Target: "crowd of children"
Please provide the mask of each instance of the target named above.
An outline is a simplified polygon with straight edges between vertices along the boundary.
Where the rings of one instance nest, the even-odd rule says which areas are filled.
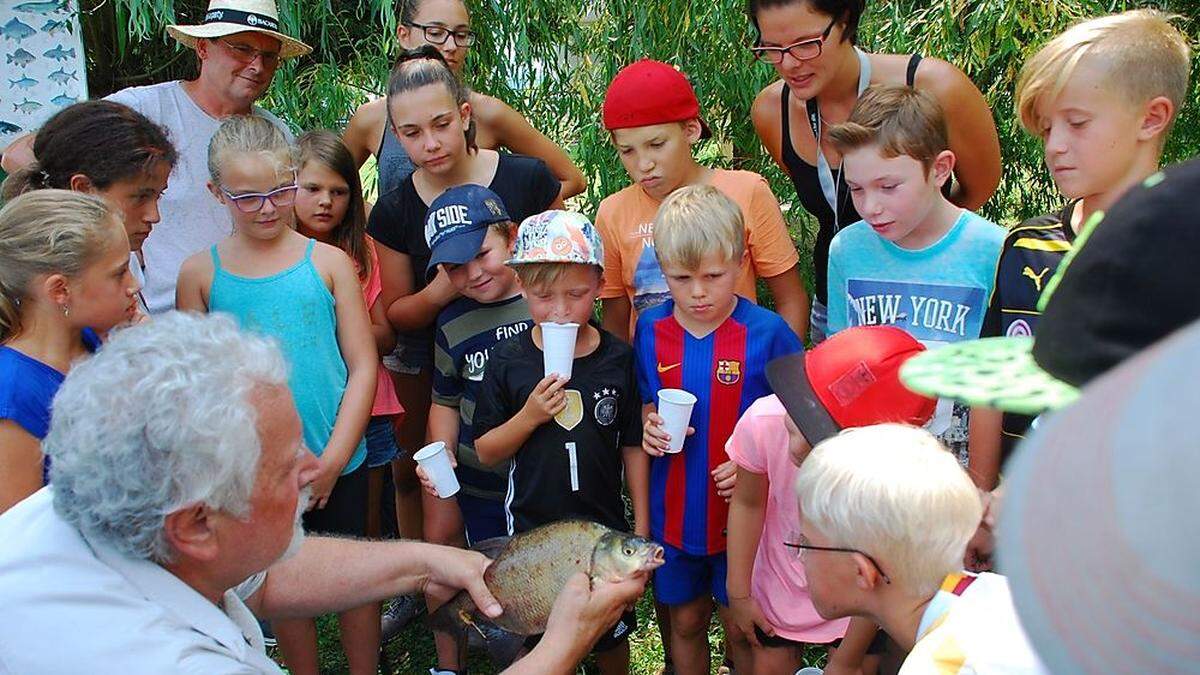
[[[405,23],[406,48],[392,71],[384,100],[359,110],[344,140],[319,130],[292,141],[267,118],[237,115],[222,122],[208,145],[208,189],[234,225],[227,239],[184,260],[175,290],[177,310],[230,313],[243,327],[277,339],[291,366],[289,382],[307,449],[319,458],[305,529],[357,537],[382,537],[389,471],[427,443],[444,442],[462,489],[445,499],[422,470],[422,501],[398,501],[399,533],[457,547],[520,533],[563,518],[584,518],[655,540],[666,550],[652,584],[668,667],[681,674],[710,672],[709,626],[715,609],[724,627],[724,666],[736,673],[796,673],[812,645],[828,648],[828,673],[873,672],[899,654],[901,673],[1043,672],[1016,618],[1004,577],[993,574],[981,492],[996,489],[1002,464],[1033,418],[916,394],[900,384],[900,366],[924,351],[985,336],[1033,336],[1051,277],[1088,222],[1157,170],[1164,142],[1188,90],[1188,42],[1163,14],[1141,10],[1084,21],[1052,40],[1025,64],[1015,95],[1022,126],[1043,143],[1045,161],[1066,206],[1007,230],[973,213],[994,191],[995,126],[981,131],[975,103],[948,63],[862,52],[852,45],[861,9],[831,14],[798,1],[749,3],[761,39],[755,55],[777,66],[782,79],[754,102],[754,123],[821,225],[816,252],[817,286],[811,307],[781,208],[764,177],[702,165],[691,148],[710,133],[688,78],[667,64],[643,58],[616,74],[603,101],[603,123],[631,183],[602,201],[594,221],[562,207],[583,179],[557,147],[543,159],[495,151],[492,146],[543,148],[550,141],[460,83],[457,50],[474,42],[465,22]],[[120,104],[96,100],[71,106],[47,121],[32,148],[38,162],[6,181],[0,243],[0,513],[47,481],[40,446],[63,375],[120,324],[153,319],[139,297],[140,254],[177,155],[163,129]],[[337,615],[350,672],[373,673],[378,668],[381,608],[370,604]],[[315,623],[297,618],[271,624],[290,672],[315,673],[319,667]],[[637,616],[629,610],[592,650],[601,673],[627,673]],[[569,376],[543,369],[551,324],[577,325]],[[667,432],[657,405],[671,389],[688,392],[695,401],[682,443]],[[393,173],[372,208],[365,205],[357,167],[370,151]],[[435,674],[465,671],[465,638],[438,632]],[[842,80],[858,89],[848,105],[816,107],[816,94]],[[791,133],[791,97],[802,102],[813,135]],[[798,7],[794,25],[822,24],[812,35],[782,28]],[[758,281],[772,294],[774,311],[758,305]]]

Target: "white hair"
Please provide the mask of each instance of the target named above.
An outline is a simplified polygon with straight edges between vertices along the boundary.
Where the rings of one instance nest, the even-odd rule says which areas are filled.
[[[800,468],[796,481],[802,519],[837,545],[860,550],[874,558],[895,585],[917,597],[933,593],[946,575],[961,570],[966,546],[979,525],[983,510],[978,491],[956,460],[931,433],[919,428],[900,424],[883,424],[846,430],[816,446]]]
[[[248,516],[261,447],[256,425],[257,415],[249,397],[255,386],[287,386],[287,367],[280,351],[272,341],[240,331],[232,318],[172,312],[114,334],[93,357],[74,366],[53,401],[51,425],[42,447],[51,460],[50,476],[57,513],[81,530],[136,558],[170,563],[173,554],[163,534],[165,516],[183,507],[199,503],[243,519]]]

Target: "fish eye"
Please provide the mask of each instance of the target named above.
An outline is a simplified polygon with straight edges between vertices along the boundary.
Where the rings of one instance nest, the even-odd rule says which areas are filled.
[[[628,556],[632,556],[635,553],[632,547],[627,546],[625,547],[624,548],[624,555]]]

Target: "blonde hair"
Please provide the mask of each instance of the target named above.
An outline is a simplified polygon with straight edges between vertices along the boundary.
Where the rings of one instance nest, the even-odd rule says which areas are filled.
[[[221,170],[229,155],[246,153],[257,154],[271,161],[279,172],[296,171],[295,151],[281,130],[265,118],[252,115],[241,115],[227,118],[221,124],[209,142],[207,160],[211,181],[218,186],[221,181]]]
[[[57,189],[43,189],[20,195],[0,209],[0,341],[8,341],[22,331],[21,304],[28,300],[33,282],[41,275],[63,274],[68,277],[76,277],[98,258],[112,242],[115,229],[124,231],[121,219],[103,200],[87,194]]]
[[[876,145],[884,157],[892,158],[904,155],[920,161],[927,172],[940,152],[950,149],[944,112],[939,102],[931,95],[921,90],[901,85],[877,85],[869,88],[857,101],[847,121],[830,127],[829,138],[839,152],[844,153],[868,145]]]
[[[523,287],[527,289],[540,288],[553,284],[566,275],[571,269],[583,265],[593,269],[598,277],[602,277],[603,269],[597,265],[569,262],[550,262],[546,263],[527,263],[511,265]]]
[[[653,232],[654,248],[660,264],[678,265],[688,270],[696,270],[705,255],[717,254],[725,261],[740,261],[745,251],[745,232],[743,216],[739,206],[716,188],[708,185],[695,185],[681,188],[671,193],[659,208],[655,217]]]
[[[1106,86],[1132,105],[1141,105],[1158,96],[1167,97],[1175,107],[1176,116],[1186,97],[1190,71],[1190,47],[1184,34],[1169,22],[1176,17],[1154,10],[1142,9],[1104,16],[1077,23],[1047,43],[1025,63],[1019,76],[1016,91],[1016,105],[1021,125],[1031,134],[1041,136],[1041,121],[1038,111],[1044,102],[1056,99],[1084,59],[1095,59],[1104,66]]]
[[[833,545],[857,549],[872,556],[895,585],[911,595],[923,597],[933,593],[947,574],[961,570],[966,546],[981,521],[982,506],[978,491],[956,460],[932,434],[920,428],[898,424],[884,424],[847,430],[817,445],[799,469],[796,481],[802,519],[831,540]]]

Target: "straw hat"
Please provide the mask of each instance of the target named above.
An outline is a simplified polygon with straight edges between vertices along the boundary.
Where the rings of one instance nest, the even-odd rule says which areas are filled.
[[[256,32],[281,40],[280,58],[289,58],[307,54],[313,50],[310,46],[281,32],[276,3],[272,0],[211,0],[202,23],[198,25],[171,25],[167,27],[167,33],[188,48],[194,48],[198,39],[212,39],[244,32]]]

